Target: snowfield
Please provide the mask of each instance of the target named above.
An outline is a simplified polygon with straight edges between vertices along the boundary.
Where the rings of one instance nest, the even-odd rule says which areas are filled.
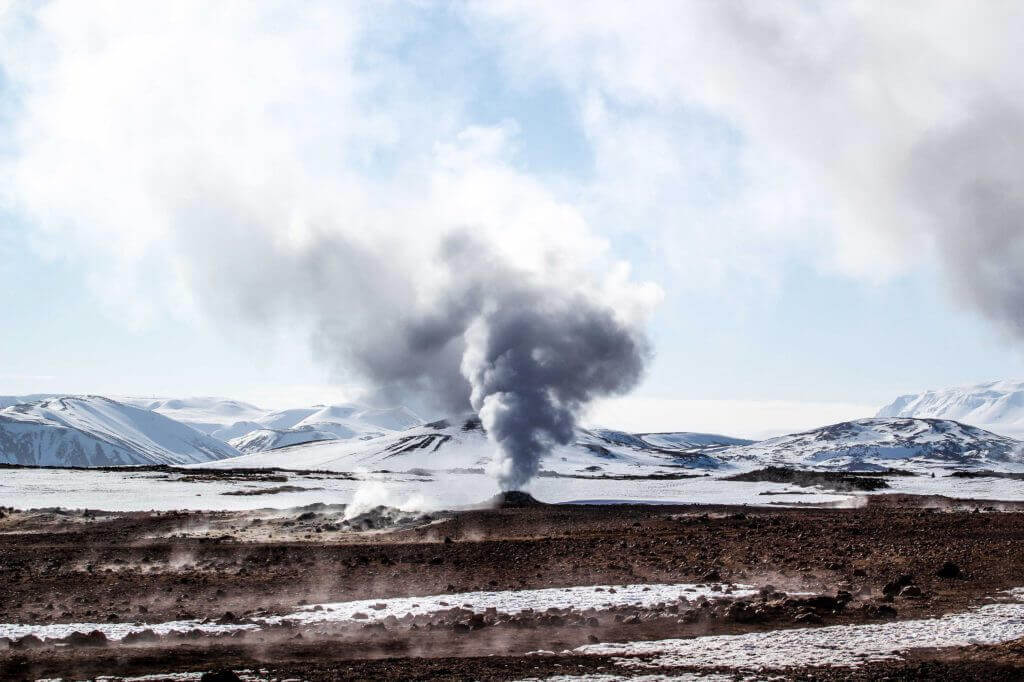
[[[164,472],[39,469],[13,469],[0,472],[0,499],[4,505],[25,509],[61,507],[68,509],[97,509],[114,511],[290,509],[317,503],[337,504],[384,505],[411,511],[433,511],[477,504],[500,492],[495,479],[481,472],[360,473],[353,479],[322,474],[285,474],[288,482],[235,482],[228,480],[189,480],[185,474]],[[525,489],[542,502],[608,504],[624,503],[783,506],[810,504],[859,506],[867,494],[896,493],[945,496],[962,499],[1024,501],[1024,482],[1002,478],[947,478],[948,471],[937,471],[936,476],[888,477],[890,488],[871,493],[839,493],[818,488],[775,483],[730,481],[715,475],[681,479],[640,479],[540,477],[533,480]]]

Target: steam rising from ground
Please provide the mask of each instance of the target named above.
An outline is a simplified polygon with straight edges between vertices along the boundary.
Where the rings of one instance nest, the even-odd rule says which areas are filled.
[[[490,466],[504,489],[518,489],[538,472],[541,460],[556,444],[569,444],[575,437],[576,420],[583,407],[595,397],[619,394],[631,389],[639,380],[648,354],[648,345],[641,333],[616,317],[614,310],[583,295],[552,295],[544,290],[511,292],[487,307],[473,322],[466,335],[468,343],[461,367],[472,388],[471,401],[491,439],[499,445],[499,453]]]

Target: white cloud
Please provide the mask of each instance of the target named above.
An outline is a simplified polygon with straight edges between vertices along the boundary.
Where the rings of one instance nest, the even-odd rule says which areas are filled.
[[[984,283],[977,265],[949,254],[966,240],[979,259],[1003,272],[1015,270],[1012,259],[994,254],[970,234],[989,227],[974,217],[950,220],[950,207],[936,208],[932,200],[969,193],[971,179],[997,187],[996,194],[1019,185],[1013,166],[950,149],[925,158],[935,168],[957,168],[958,177],[930,178],[925,193],[920,191],[922,149],[988,119],[989,136],[1018,151],[1023,147],[1024,100],[1016,58],[1024,17],[1017,2],[994,2],[968,6],[959,2],[853,3],[786,3],[649,0],[627,3],[598,0],[585,4],[511,0],[471,3],[469,16],[479,32],[502,46],[509,74],[526,82],[554,78],[577,99],[594,144],[598,174],[596,193],[614,207],[651,207],[640,222],[662,226],[661,245],[669,252],[712,254],[707,258],[683,258],[680,270],[694,270],[701,280],[759,274],[770,282],[773,270],[793,255],[817,257],[827,269],[876,281],[906,271],[934,255],[947,265],[954,286],[969,300],[999,298],[1005,301],[979,306],[997,321],[1012,317],[1005,299],[1020,302],[1021,285]],[[703,145],[676,131],[680,120],[696,112],[733,125],[742,149],[733,160],[721,158],[722,144],[710,138]],[[732,164],[730,178],[740,177],[742,186],[710,213],[693,210],[695,200],[679,200],[708,174]],[[1021,204],[1012,198],[1003,205],[1013,216],[1013,234],[996,227],[1002,245],[1021,246]],[[692,119],[688,127],[706,133],[715,129]],[[995,102],[1003,108],[999,120],[987,116]]]

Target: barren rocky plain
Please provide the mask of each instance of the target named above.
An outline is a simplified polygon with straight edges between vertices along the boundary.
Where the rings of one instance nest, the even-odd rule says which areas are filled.
[[[346,520],[341,506],[319,505],[289,510],[132,512],[4,509],[0,518],[0,624],[0,679],[347,680],[698,679],[890,679],[1007,680],[1024,678],[1024,606],[1007,595],[1024,581],[1024,504],[884,494],[870,495],[856,508],[638,505],[547,505],[521,494],[506,494],[478,508],[415,515],[380,509]],[[997,637],[985,635],[992,614],[1001,620]]]

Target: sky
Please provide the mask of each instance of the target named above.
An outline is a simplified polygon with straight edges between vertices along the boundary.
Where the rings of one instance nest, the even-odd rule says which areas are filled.
[[[1024,142],[1024,96],[1013,60],[1024,14],[1012,3],[990,2],[969,11],[960,2],[851,3],[543,2],[106,3],[0,1],[0,274],[4,297],[0,358],[0,394],[56,392],[162,396],[225,395],[270,407],[374,398],[406,310],[431,312],[485,263],[549,291],[584,292],[648,335],[652,355],[635,389],[590,406],[590,421],[634,430],[706,430],[754,437],[869,415],[901,393],[1023,376],[1024,299],[1021,152]],[[444,251],[462,233],[480,256],[454,268]],[[390,386],[408,386],[405,374],[385,377]]]

